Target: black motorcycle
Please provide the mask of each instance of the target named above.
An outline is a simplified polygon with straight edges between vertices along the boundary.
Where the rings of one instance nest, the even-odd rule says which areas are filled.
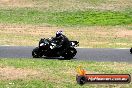
[[[132,55],[132,49],[131,47],[130,52]]]
[[[63,48],[62,49],[60,45],[58,49],[57,44],[58,41],[56,41],[51,38],[49,39],[50,38],[46,39],[44,38],[39,41],[39,46],[33,49],[32,54],[33,58],[39,58],[44,56],[49,57],[64,57],[64,59],[70,59],[74,57],[76,55],[77,51],[74,47],[75,47],[79,46],[79,42],[77,41],[69,41],[69,45],[67,47]]]

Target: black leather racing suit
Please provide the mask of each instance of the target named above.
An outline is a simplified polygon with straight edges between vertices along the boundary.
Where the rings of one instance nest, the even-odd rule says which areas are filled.
[[[55,37],[54,40],[57,40],[57,48],[60,48],[62,50],[67,47],[68,47],[70,43],[68,38],[64,35],[60,35],[59,37]]]

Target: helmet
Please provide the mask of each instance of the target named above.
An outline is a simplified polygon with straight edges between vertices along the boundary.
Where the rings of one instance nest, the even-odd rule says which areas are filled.
[[[56,37],[58,37],[62,35],[62,31],[57,31],[56,33]]]

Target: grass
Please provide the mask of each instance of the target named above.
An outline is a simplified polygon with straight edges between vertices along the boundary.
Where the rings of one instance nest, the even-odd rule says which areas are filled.
[[[80,11],[76,11],[78,12],[65,12],[57,13],[53,13],[54,17],[54,19],[51,14],[51,20],[50,18],[49,23],[53,23],[58,25],[67,26],[85,26],[92,25],[90,26],[97,25],[114,25],[112,26],[117,25],[122,25],[131,24],[132,22],[132,18],[131,20],[132,16],[131,18],[132,15],[124,13],[119,12],[105,11],[104,12],[98,11],[84,11],[86,12]]]
[[[25,58],[27,59],[19,58],[16,59],[12,58],[9,59],[5,58],[1,58],[0,61],[0,69],[4,69],[3,70],[1,73],[0,87],[3,88],[8,88],[6,87],[13,88],[19,88],[17,87],[26,88],[45,88],[43,87],[50,88],[73,88],[81,88],[79,87],[86,88],[100,87],[102,88],[117,87],[115,88],[124,87],[131,88],[132,86],[132,84],[95,84],[90,84],[82,86],[81,86],[77,84],[75,79],[77,72],[76,73],[76,68],[80,65],[84,66],[83,67],[87,72],[88,73],[99,73],[106,74],[104,73],[110,74],[114,73],[121,74],[119,73],[130,74],[132,73],[132,65],[131,63],[121,62],[103,62],[85,61],[80,61],[72,60],[68,61],[64,60],[57,60],[39,59],[33,59]],[[11,77],[12,75],[13,74],[16,76]],[[18,74],[17,72],[18,70]],[[8,70],[9,69],[11,70]],[[34,73],[36,74],[33,74]],[[25,74],[27,75],[24,75]]]
[[[28,4],[32,1],[26,1],[22,2],[16,1],[16,4],[18,4],[18,8],[17,6],[14,7],[9,5],[9,9],[7,5],[12,3],[8,2],[6,6],[5,4],[4,7],[0,9],[0,45],[14,45],[27,46],[25,45],[32,46],[36,46],[38,43],[39,39],[45,37],[45,38],[49,37],[54,36],[56,31],[60,29],[63,29],[66,35],[71,40],[78,40],[80,43],[80,47],[97,48],[130,48],[132,45],[132,39],[131,41],[132,33],[131,27],[132,23],[132,9],[128,8],[123,11],[123,10],[118,11],[108,10],[84,9],[86,10],[76,9],[76,11],[73,7],[73,10],[61,10],[61,8],[57,7],[56,8],[51,10],[37,8],[36,5],[41,7],[41,5],[44,1],[41,0],[37,2],[33,0],[34,4],[29,7],[27,6],[21,7],[22,3]],[[67,1],[60,2],[56,2],[56,4],[55,1],[50,0],[44,3],[46,3],[53,4],[54,2],[56,6],[58,6],[62,3],[66,5],[70,2],[65,3]],[[79,4],[79,2],[84,3],[95,3],[93,2],[97,0],[90,0],[88,1],[84,0],[82,1],[76,2],[74,3]],[[104,4],[104,0],[100,0],[95,4],[101,4],[101,1],[103,1]],[[50,6],[46,8],[50,9]],[[71,3],[70,6],[72,6]]]
[[[95,26],[100,25],[104,26],[111,25],[113,26],[118,25],[131,25],[132,21],[132,15],[130,10],[130,12],[126,12],[108,11],[98,11],[94,10],[84,11],[76,11],[70,12],[66,11],[62,12],[48,12],[32,9],[28,9],[24,8],[26,9],[0,9],[0,23],[7,23],[14,24],[12,23],[19,24],[34,24],[32,25],[47,24],[53,26]]]
[[[46,38],[50,37],[55,36],[55,32],[60,29],[63,29],[65,35],[71,40],[78,40],[79,42],[80,47],[97,48],[130,48],[132,45],[132,41],[131,39],[132,35],[132,31],[128,26],[124,27],[126,26],[98,26],[80,27],[47,27],[43,26],[25,25],[8,25],[1,24],[0,27],[1,28],[0,33],[0,45],[6,45],[29,46],[37,46],[40,39],[41,38]]]
[[[26,7],[33,8],[38,8],[40,11],[40,9],[44,11],[44,10],[57,11],[68,11],[81,10],[85,11],[84,10],[92,9],[103,10],[123,10],[127,8],[131,8],[132,6],[132,1],[130,0],[1,0],[0,3],[0,7],[3,8],[22,8]]]
[[[94,4],[97,5],[102,3],[105,3],[106,2],[106,0],[82,0],[82,2],[89,3],[94,5]],[[81,1],[81,0],[80,0]]]
[[[18,34],[13,35],[13,34],[5,34],[5,33],[0,33],[0,40],[1,42],[0,42],[0,45],[14,45],[15,46],[16,45],[16,46],[19,45],[22,46],[23,45],[24,46],[24,45],[26,46],[27,45],[29,46],[29,45],[31,46],[32,45],[38,44],[36,43],[37,41],[39,41],[38,38],[31,35],[25,35],[23,34],[23,35],[18,35]],[[36,42],[35,41],[36,41]]]
[[[80,44],[80,47],[101,48],[130,48],[132,45],[132,11],[131,7],[132,5],[131,0],[71,0],[13,0],[1,0],[0,3],[0,45],[7,45],[32,46],[36,46],[40,38],[45,37],[49,37],[53,36],[58,29],[63,29],[65,34],[72,40],[79,40]],[[87,71],[87,73],[105,73],[109,74],[116,73],[132,74],[132,64],[124,62],[104,62],[84,61],[69,60],[71,61],[60,60],[34,59],[27,58],[0,58],[0,88],[97,88],[113,88],[111,87],[118,88],[132,88],[132,83],[128,84],[90,84],[82,86],[78,85],[75,79],[77,66],[82,65]]]

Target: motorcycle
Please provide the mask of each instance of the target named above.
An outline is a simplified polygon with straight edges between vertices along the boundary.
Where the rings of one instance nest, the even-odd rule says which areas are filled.
[[[132,55],[132,49],[131,47],[130,52]]]
[[[75,47],[79,46],[79,42],[77,41],[69,41],[69,46],[64,48],[65,49],[60,48],[63,46],[59,46],[59,49],[57,46],[57,42],[59,41],[56,41],[51,38],[46,38],[48,39],[43,38],[41,40],[40,38],[39,45],[39,46],[33,49],[32,54],[33,58],[40,58],[44,56],[49,57],[64,57],[64,59],[69,59],[70,60],[71,59],[76,55],[77,51],[75,48]]]

